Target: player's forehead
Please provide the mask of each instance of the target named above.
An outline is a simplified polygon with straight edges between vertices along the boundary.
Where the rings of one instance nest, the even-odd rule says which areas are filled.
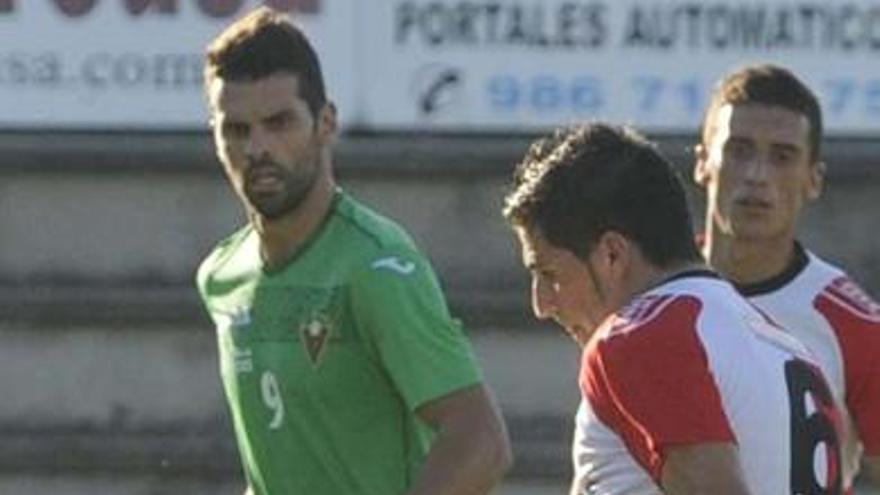
[[[304,99],[300,96],[299,80],[295,74],[280,72],[269,76],[257,79],[233,80],[226,80],[218,78],[211,82],[208,89],[208,96],[211,103],[212,110],[216,118],[240,121],[260,120],[282,111],[307,112],[308,107]]]
[[[806,149],[809,144],[810,122],[805,114],[780,106],[757,103],[724,103],[712,114],[710,124],[711,132],[709,145],[722,145],[731,140],[742,140],[773,145],[781,145]]]
[[[520,243],[522,260],[524,266],[529,269],[536,269],[547,268],[555,265],[562,254],[562,250],[554,246],[545,239],[540,233],[533,229],[529,229],[522,227],[517,227],[516,230]]]
[[[515,231],[519,242],[521,258],[523,265],[527,268],[533,268],[537,266],[541,263],[543,256],[543,240],[530,229],[523,226],[516,226]]]

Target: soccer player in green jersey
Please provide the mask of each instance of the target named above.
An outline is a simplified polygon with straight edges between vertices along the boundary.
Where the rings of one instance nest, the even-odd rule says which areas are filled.
[[[216,150],[228,179],[243,204],[250,222],[216,247],[199,268],[197,286],[217,329],[221,372],[250,494],[259,495],[473,495],[489,493],[512,461],[505,427],[461,328],[451,317],[432,269],[402,228],[356,201],[335,185],[332,169],[332,147],[337,129],[335,107],[326,98],[319,62],[307,39],[285,16],[263,7],[233,24],[209,46],[205,75]]]

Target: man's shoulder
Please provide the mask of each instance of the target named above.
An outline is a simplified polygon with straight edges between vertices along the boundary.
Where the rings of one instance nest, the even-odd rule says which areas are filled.
[[[703,303],[697,298],[689,295],[669,293],[643,295],[635,299],[614,314],[606,323],[602,336],[604,340],[610,340],[620,336],[629,335],[635,335],[641,332],[649,332],[661,328],[672,320],[681,324],[693,322]]]
[[[602,324],[585,350],[583,365],[591,368],[601,362],[608,363],[633,360],[651,360],[662,359],[660,355],[677,353],[675,348],[681,349],[682,344],[702,346],[698,334],[698,322],[703,311],[704,301],[694,295],[678,293],[654,293],[640,296],[613,314]]]
[[[363,243],[371,245],[378,251],[390,249],[416,249],[414,241],[407,231],[394,220],[358,200],[346,193],[340,191],[340,198],[334,213],[343,224],[345,229],[345,235],[358,239]]]
[[[817,296],[814,305],[818,308],[832,306],[851,317],[862,321],[867,324],[880,327],[880,304],[872,297],[858,284],[846,275],[844,274],[830,281]]]
[[[339,237],[333,240],[335,245],[343,244],[347,254],[343,256],[352,262],[352,284],[356,287],[360,286],[369,287],[371,291],[377,284],[386,283],[396,284],[401,282],[414,283],[427,280],[434,284],[434,273],[428,257],[420,250],[411,237],[398,223],[348,195],[344,194],[340,199],[335,212],[339,226]]]
[[[714,276],[710,276],[687,276],[665,284],[635,298],[625,306],[615,313],[608,323],[604,335],[612,338],[617,335],[656,330],[669,326],[681,326],[687,324],[695,329],[700,315],[707,310],[717,313],[731,311],[738,297],[728,283]]]
[[[811,294],[806,294],[812,299],[811,303],[815,306],[826,305],[833,305],[856,317],[880,323],[880,304],[870,295],[844,270],[812,253],[808,252],[810,260],[803,277],[810,286]]]
[[[717,353],[722,356],[732,348],[754,348],[753,342],[760,341],[772,345],[789,354],[800,356],[806,355],[803,346],[780,330],[769,318],[750,304],[724,280],[698,277],[675,284],[667,290],[654,291],[635,300],[610,318],[597,334],[596,343],[590,351],[603,353],[652,355],[661,352],[675,353],[684,346],[703,349],[710,354]]]
[[[206,283],[208,278],[237,254],[252,231],[250,224],[243,226],[230,235],[219,241],[204,258],[200,264],[197,271],[197,282],[200,288],[203,288]]]

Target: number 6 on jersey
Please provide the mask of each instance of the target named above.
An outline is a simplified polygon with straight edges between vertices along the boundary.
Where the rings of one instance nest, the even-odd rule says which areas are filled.
[[[842,493],[840,442],[837,435],[839,420],[836,415],[832,396],[824,380],[817,370],[801,360],[793,360],[786,363],[785,368],[786,379],[789,386],[791,417],[791,489],[793,494],[818,495],[837,495]]]

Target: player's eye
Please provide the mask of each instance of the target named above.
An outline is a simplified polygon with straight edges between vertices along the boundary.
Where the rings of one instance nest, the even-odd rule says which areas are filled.
[[[724,154],[726,158],[736,160],[743,160],[751,158],[754,153],[754,147],[750,142],[742,140],[730,140],[724,147]]]
[[[776,148],[771,152],[771,156],[773,163],[777,164],[784,165],[791,163],[795,161],[798,155],[798,151],[788,148]]]
[[[271,131],[282,131],[288,128],[293,122],[293,116],[288,112],[283,112],[278,114],[274,115],[267,119],[264,122],[267,129]]]

